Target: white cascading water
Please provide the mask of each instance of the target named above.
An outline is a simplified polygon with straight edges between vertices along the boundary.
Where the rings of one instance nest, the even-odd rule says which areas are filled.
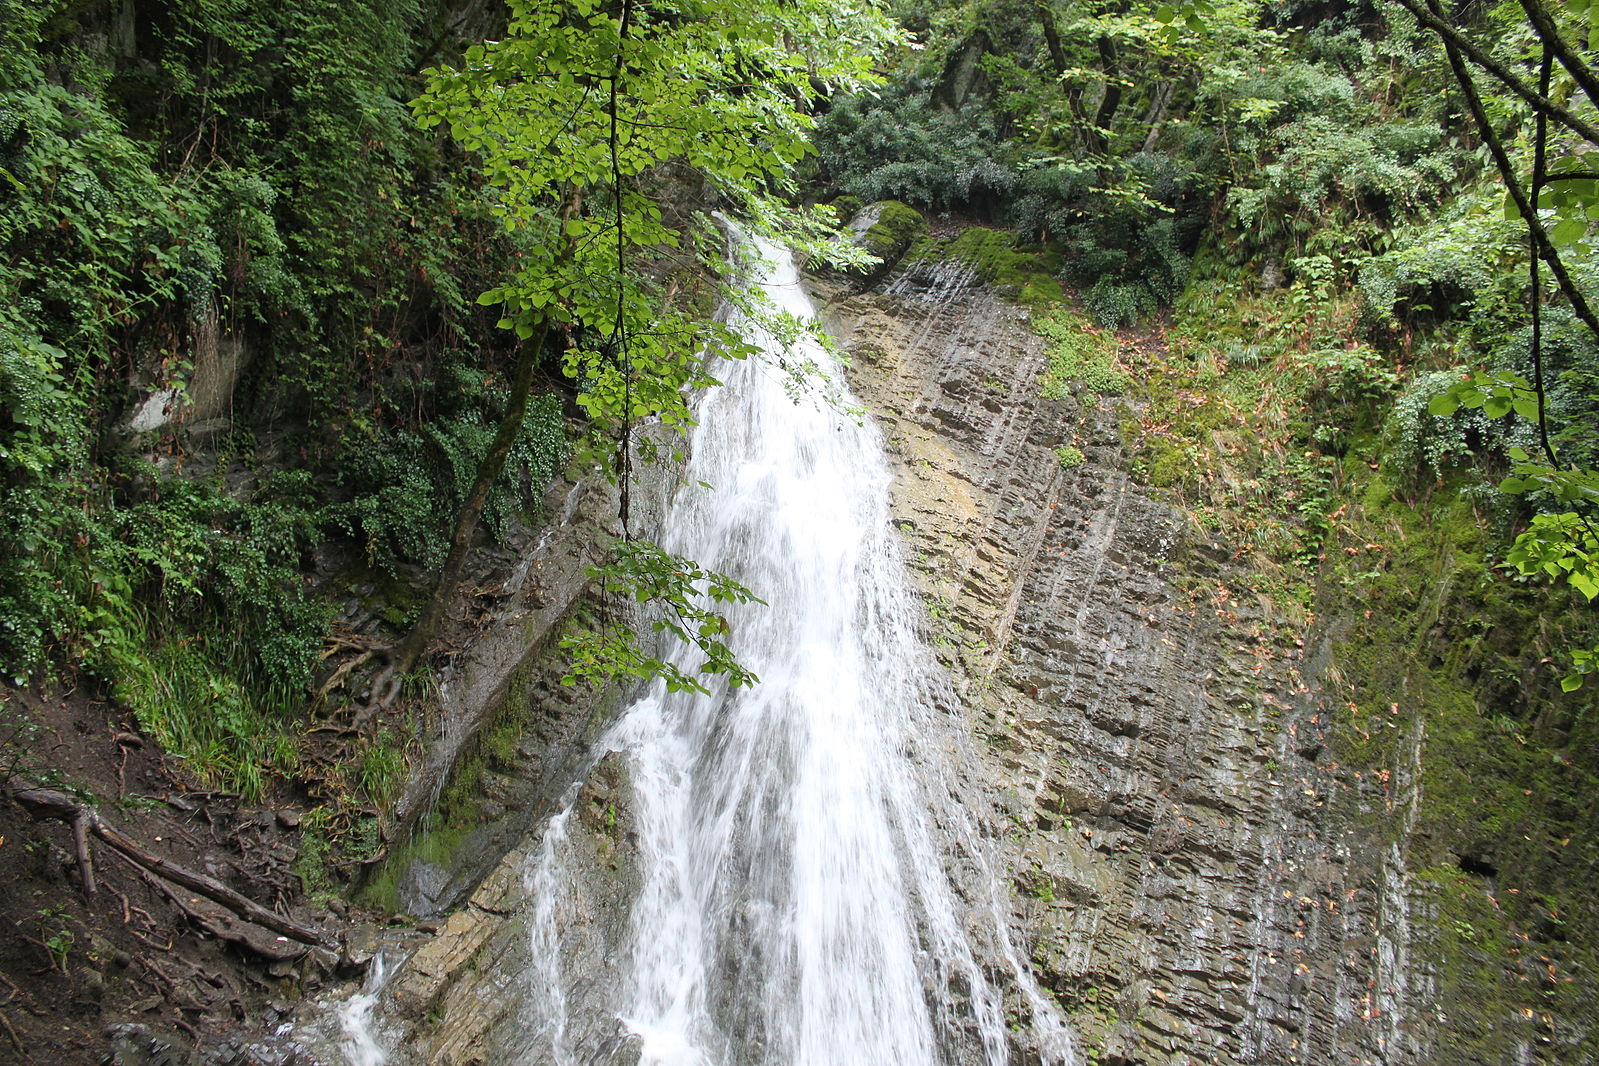
[[[615,1008],[649,1066],[927,1066],[946,1063],[1004,1064],[1009,1054],[1005,1005],[988,973],[1005,972],[1018,1016],[1030,1018],[1045,1063],[1074,1062],[1069,1035],[1010,948],[1000,895],[957,798],[954,731],[933,707],[938,667],[917,636],[918,611],[888,519],[890,478],[879,433],[823,403],[793,399],[778,369],[783,346],[755,322],[738,325],[773,358],[724,364],[724,384],[705,398],[684,484],[710,483],[715,491],[683,491],[667,515],[662,546],[741,580],[770,604],[731,610],[733,652],[761,678],[754,688],[701,695],[655,689],[630,707],[606,741],[630,764],[642,878]],[[546,1016],[527,1020],[549,1038],[543,1051],[561,1065],[585,1061],[584,1050],[564,1046],[562,977],[553,958],[558,906],[542,901],[535,922],[534,1006]],[[752,269],[776,309],[807,319],[813,312],[788,253],[763,246]],[[563,814],[528,878],[536,893],[559,893]],[[959,899],[945,864],[979,870],[983,899]],[[799,354],[836,375],[829,356],[816,348]],[[986,967],[966,930],[974,923],[989,925],[980,934]],[[692,652],[677,649],[679,665],[693,669]]]
[[[1071,1035],[1010,944],[1007,888],[995,880],[956,773],[964,761],[960,730],[934,704],[952,705],[941,669],[918,636],[919,609],[889,523],[890,478],[880,435],[829,404],[791,396],[780,342],[748,319],[738,326],[772,357],[723,364],[724,385],[705,396],[682,491],[667,511],[661,545],[741,581],[769,604],[731,608],[731,648],[760,684],[706,696],[654,688],[625,711],[599,748],[622,753],[629,770],[640,879],[624,944],[615,958],[611,1008],[638,1048],[640,1066],[1002,1066],[1027,1045],[1042,1066],[1076,1066]],[[597,1029],[567,1015],[575,1000],[592,1003],[593,973],[562,973],[562,942],[584,934],[573,898],[581,872],[569,839],[570,805],[550,822],[527,867],[531,961],[515,1061],[580,1066],[605,1058],[570,1035]],[[775,308],[806,319],[814,313],[788,252],[761,246],[750,268]],[[809,343],[799,356],[838,376],[830,356]],[[690,648],[668,653],[686,672],[698,665]]]
[[[384,1066],[387,1056],[376,1030],[374,1013],[387,977],[385,958],[380,954],[373,958],[362,991],[351,997],[336,1014],[339,1031],[342,1038],[341,1049],[351,1066]]]

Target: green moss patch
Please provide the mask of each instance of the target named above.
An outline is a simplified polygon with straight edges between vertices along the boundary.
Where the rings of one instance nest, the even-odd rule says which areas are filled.
[[[883,201],[869,206],[864,210],[877,213],[875,220],[858,239],[865,249],[888,265],[898,262],[925,228],[925,220],[921,213],[899,201]]]
[[[1041,390],[1046,399],[1060,399],[1077,387],[1096,398],[1100,395],[1119,395],[1127,390],[1128,382],[1117,361],[1118,345],[1114,336],[1093,326],[1086,318],[1062,307],[1047,315],[1035,316],[1032,323],[1034,330],[1049,340],[1048,363]]]
[[[922,240],[909,254],[916,259],[963,262],[972,268],[981,281],[1001,289],[1018,303],[1038,313],[1063,306],[1066,301],[1065,293],[1056,275],[1060,265],[1058,253],[1047,249],[1029,250],[1019,249],[1015,233],[981,227],[968,227],[952,238]]]

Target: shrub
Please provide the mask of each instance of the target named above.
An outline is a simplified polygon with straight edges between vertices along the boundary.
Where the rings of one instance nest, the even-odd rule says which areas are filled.
[[[847,193],[869,201],[892,199],[932,211],[967,210],[988,215],[1016,185],[1016,173],[995,155],[995,146],[1001,143],[997,115],[988,109],[971,108],[951,113],[932,103],[930,86],[923,78],[901,78],[877,95],[854,95],[837,102],[822,119],[814,140],[826,169]]]
[[[1520,421],[1489,418],[1481,409],[1462,408],[1448,416],[1432,415],[1427,404],[1460,380],[1460,371],[1436,371],[1417,378],[1395,402],[1387,426],[1387,459],[1401,480],[1415,487],[1483,454],[1504,451],[1512,446],[1529,447],[1534,444],[1531,427]]]

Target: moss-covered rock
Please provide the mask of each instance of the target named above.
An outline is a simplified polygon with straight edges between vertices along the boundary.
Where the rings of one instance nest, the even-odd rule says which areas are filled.
[[[1333,754],[1360,781],[1378,781],[1377,790],[1346,810],[1356,826],[1401,848],[1412,901],[1410,949],[1437,986],[1433,1001],[1450,1005],[1434,1039],[1464,1062],[1511,1061],[1517,1047],[1543,1046],[1549,1062],[1589,1062],[1599,1045],[1591,1020],[1591,973],[1599,963],[1599,909],[1591,890],[1592,869],[1599,860],[1599,822],[1591,798],[1599,778],[1599,731],[1589,695],[1560,693],[1553,659],[1586,622],[1579,611],[1552,604],[1546,594],[1517,583],[1490,566],[1491,540],[1468,500],[1444,488],[1414,506],[1397,497],[1385,472],[1351,488],[1339,550],[1330,553],[1320,610],[1337,631],[1326,681],[1334,696]]]
[[[914,258],[964,262],[971,268],[980,280],[999,289],[1016,302],[1037,312],[1058,307],[1065,303],[1065,293],[1056,276],[1060,266],[1059,253],[1047,248],[1032,250],[1018,247],[1017,236],[1011,232],[983,227],[969,227],[948,240],[924,240],[910,253]]]
[[[885,270],[892,267],[909,249],[915,240],[925,230],[925,220],[921,213],[901,202],[889,200],[873,203],[859,211],[851,221],[850,228],[857,233],[857,243],[883,263],[873,271]]]
[[[857,246],[871,255],[875,262],[853,269],[818,269],[814,263],[811,268],[821,274],[848,278],[864,289],[883,277],[897,265],[925,231],[925,220],[921,213],[898,201],[880,201],[861,207],[859,199],[845,196],[834,201],[832,205],[839,218],[848,220],[847,226]]]

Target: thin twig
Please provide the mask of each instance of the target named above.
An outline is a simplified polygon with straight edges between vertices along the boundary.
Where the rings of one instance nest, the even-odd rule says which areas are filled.
[[[17,1049],[29,1062],[33,1061],[31,1056],[22,1042],[9,1019],[4,1013],[0,1011],[0,1025],[4,1026],[5,1031]]]

